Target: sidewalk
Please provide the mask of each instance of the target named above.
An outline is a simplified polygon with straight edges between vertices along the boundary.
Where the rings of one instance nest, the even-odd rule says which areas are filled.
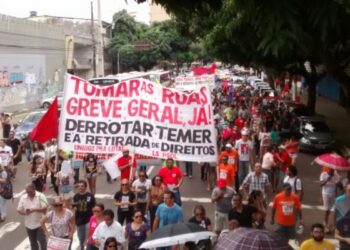
[[[316,114],[323,116],[326,120],[333,133],[338,144],[343,145],[350,147],[350,115],[346,113],[345,109],[336,103],[321,96],[317,96],[316,103]],[[303,103],[306,103],[307,97],[304,95],[302,99]]]

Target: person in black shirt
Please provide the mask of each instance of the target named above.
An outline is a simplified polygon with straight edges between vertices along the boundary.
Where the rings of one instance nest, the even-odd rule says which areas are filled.
[[[195,223],[209,231],[213,231],[212,225],[210,220],[207,216],[206,218],[206,213],[205,208],[201,205],[196,205],[193,210],[193,216],[189,220],[190,223]],[[201,240],[197,243],[198,249],[209,249],[210,245],[210,240]],[[188,242],[184,245],[189,249],[196,249],[195,244],[194,242]]]
[[[125,219],[127,224],[132,222],[132,217],[134,209],[134,208],[137,204],[137,202],[135,194],[130,190],[129,181],[128,179],[122,179],[121,182],[121,190],[116,193],[114,197],[114,205],[118,207],[118,214],[117,212],[118,222],[123,226]]]
[[[209,231],[212,231],[212,225],[210,219],[207,217],[206,216],[205,208],[201,205],[197,205],[194,207],[193,214],[193,218],[192,216],[189,220],[190,223],[194,223],[199,225]]]
[[[257,211],[258,210],[254,207],[248,205],[244,205],[242,202],[242,195],[238,193],[235,193],[233,197],[233,208],[229,213],[229,221],[234,218],[237,219],[241,227],[245,227],[252,228],[255,215]]]
[[[83,250],[84,248],[84,244],[86,239],[86,235],[88,228],[89,220],[93,213],[92,210],[96,203],[94,196],[94,195],[86,191],[87,189],[87,182],[84,180],[79,180],[77,184],[78,192],[78,193],[74,195],[73,200],[73,207],[75,211],[75,220],[77,228],[77,232],[80,244],[80,249]]]
[[[16,137],[15,139],[15,133],[12,129],[9,134],[9,138],[6,140],[6,144],[11,147],[13,154],[13,166],[12,173],[14,180],[17,172],[17,168],[15,167],[19,164],[18,163],[22,161],[22,146],[20,140],[19,141]]]

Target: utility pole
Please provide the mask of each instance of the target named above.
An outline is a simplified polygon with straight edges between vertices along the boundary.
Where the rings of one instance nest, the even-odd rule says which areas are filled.
[[[97,0],[97,8],[98,26],[98,43],[97,47],[98,67],[98,73],[97,73],[99,77],[102,76],[104,76],[104,49],[103,32],[102,34],[103,29],[101,17],[101,0]]]
[[[92,61],[93,65],[93,76],[95,79],[96,75],[96,42],[95,37],[94,20],[93,7],[93,3],[91,0],[91,33],[92,41],[93,57]]]

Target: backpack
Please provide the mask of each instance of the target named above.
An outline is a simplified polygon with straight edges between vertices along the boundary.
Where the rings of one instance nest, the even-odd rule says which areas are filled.
[[[294,190],[297,191],[297,180],[299,179],[301,182],[300,178],[296,177],[298,178],[295,178],[294,183]],[[303,198],[303,189],[301,189],[300,191],[300,195],[299,198],[301,202]]]
[[[0,195],[5,199],[9,200],[13,198],[13,186],[11,180],[11,176],[6,170],[7,175],[7,179],[6,183],[1,184],[2,186],[0,190]],[[3,171],[5,171],[4,169]]]

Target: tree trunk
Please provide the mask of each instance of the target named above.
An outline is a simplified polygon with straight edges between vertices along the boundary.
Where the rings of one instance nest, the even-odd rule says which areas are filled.
[[[306,78],[308,86],[308,94],[307,107],[309,110],[311,114],[315,114],[316,98],[316,89],[317,81],[318,79],[314,77],[309,77],[307,78]]]

